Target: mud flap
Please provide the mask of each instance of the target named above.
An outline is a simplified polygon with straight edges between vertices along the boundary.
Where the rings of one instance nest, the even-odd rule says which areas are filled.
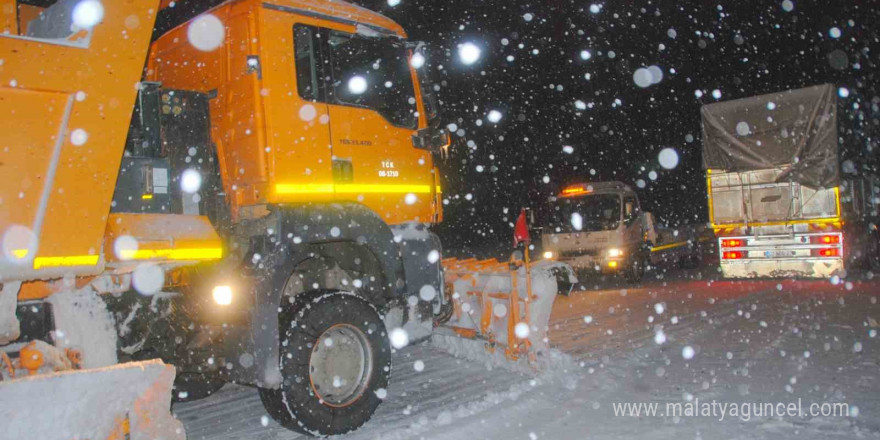
[[[0,382],[0,418],[4,423],[4,437],[9,438],[37,438],[47,440],[68,440],[73,438],[151,440],[185,440],[185,432],[182,424],[170,414],[171,391],[175,375],[175,368],[156,359],[85,370],[76,370],[31,376]]]

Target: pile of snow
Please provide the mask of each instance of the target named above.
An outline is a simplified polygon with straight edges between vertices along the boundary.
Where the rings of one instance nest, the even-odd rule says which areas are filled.
[[[112,365],[117,363],[117,335],[113,318],[100,296],[90,286],[77,290],[69,290],[56,293],[50,296],[47,301],[52,304],[55,323],[54,340],[57,347],[62,349],[67,348],[78,350],[82,356],[82,368],[94,368]]]
[[[523,357],[514,361],[507,358],[504,352],[504,347],[497,346],[493,351],[484,340],[463,338],[446,329],[441,328],[436,331],[432,337],[432,345],[437,348],[456,357],[475,362],[490,370],[498,368],[518,373],[535,375],[544,379],[548,382],[557,382],[562,383],[569,387],[573,387],[577,382],[576,372],[582,370],[578,362],[571,356],[556,349],[550,349],[540,354],[534,363]]]

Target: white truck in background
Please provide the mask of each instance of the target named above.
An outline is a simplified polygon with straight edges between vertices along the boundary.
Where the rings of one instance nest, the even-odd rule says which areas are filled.
[[[827,84],[706,105],[701,109],[703,136],[703,165],[707,173],[708,206],[711,225],[716,235],[722,275],[729,278],[766,277],[821,277],[844,276],[848,265],[866,263],[880,268],[880,242],[877,229],[880,186],[865,163],[857,167],[850,159],[842,160],[839,142],[848,134],[838,132],[837,88]],[[858,147],[847,153],[857,159],[863,152]],[[842,177],[840,163],[849,163]]]
[[[675,228],[658,225],[653,215],[642,210],[637,194],[631,187],[621,182],[605,182],[579,183],[565,187],[559,194],[549,199],[548,212],[541,216],[540,227],[542,257],[567,263],[577,270],[580,276],[599,275],[622,275],[633,283],[641,280],[647,268],[678,268],[691,269],[700,266],[704,260],[705,236],[696,226],[682,226]]]
[[[542,231],[541,246],[543,258],[566,262],[580,273],[623,274],[632,282],[641,280],[649,260],[651,246],[657,239],[652,214],[642,211],[636,193],[628,186],[620,182],[595,182],[574,184],[566,187],[556,196],[550,198],[549,212],[541,222]]]

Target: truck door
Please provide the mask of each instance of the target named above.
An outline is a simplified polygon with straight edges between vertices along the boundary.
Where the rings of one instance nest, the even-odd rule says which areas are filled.
[[[413,148],[412,136],[419,124],[413,74],[408,61],[408,52],[398,40],[390,38],[371,38],[336,30],[329,30],[326,47],[330,64],[330,78],[327,88],[336,199],[360,202],[375,210],[388,224],[414,219],[430,221],[432,214],[433,190],[432,159],[428,152]]]
[[[264,34],[278,36],[277,44],[262,44],[263,66],[255,63],[253,67],[263,79],[263,90],[260,94],[263,101],[266,114],[266,146],[274,158],[270,172],[274,182],[275,202],[286,202],[332,201],[334,197],[331,163],[329,116],[327,107],[323,80],[320,41],[327,33],[326,29],[303,23],[294,15],[267,9]]]
[[[639,248],[644,240],[644,236],[641,218],[642,214],[637,200],[634,196],[628,195],[623,197],[623,203],[622,207],[624,222],[624,241],[629,249],[635,250]]]

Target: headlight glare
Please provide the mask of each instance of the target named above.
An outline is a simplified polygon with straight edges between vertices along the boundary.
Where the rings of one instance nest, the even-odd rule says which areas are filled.
[[[212,295],[214,300],[218,305],[227,306],[231,304],[232,300],[233,293],[231,287],[227,285],[218,285],[213,288]]]

